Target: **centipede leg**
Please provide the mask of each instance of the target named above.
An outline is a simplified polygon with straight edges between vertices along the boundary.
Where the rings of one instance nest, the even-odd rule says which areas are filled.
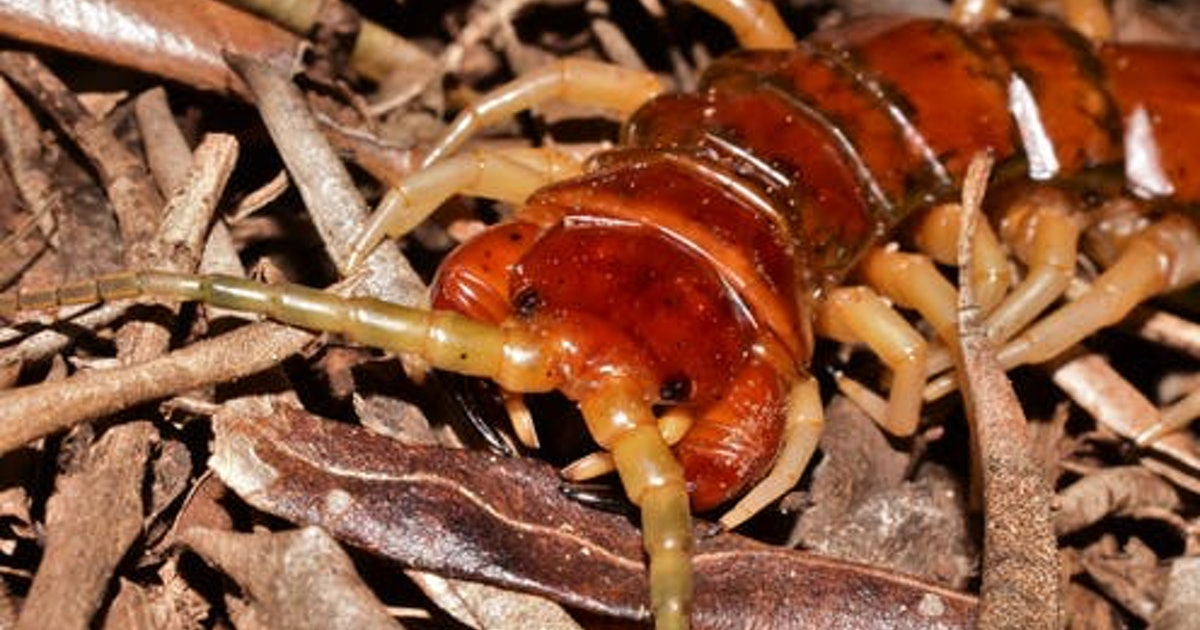
[[[536,449],[541,447],[532,415],[521,394],[509,392],[503,392],[503,399],[504,407],[515,435],[520,443],[526,447]]]
[[[599,387],[594,394],[580,400],[580,408],[596,442],[611,453],[626,494],[641,510],[644,546],[648,557],[651,605],[657,629],[688,628],[692,595],[692,576],[691,561],[692,539],[689,499],[683,471],[657,427],[649,403],[617,383]]]
[[[486,94],[459,114],[426,156],[425,167],[454,152],[472,135],[490,125],[509,118],[526,109],[551,100],[610,108],[625,118],[635,109],[662,91],[663,87],[654,74],[589,60],[566,58],[536,69]]]
[[[987,318],[984,327],[990,337],[999,341],[1006,341],[1030,323],[1065,292],[1070,283],[1076,262],[1079,236],[1079,227],[1065,198],[1051,189],[1044,189],[1038,194],[1032,195],[1013,205],[1006,211],[1002,226],[1005,241],[1028,266],[1028,274]]]
[[[598,451],[589,454],[569,464],[560,471],[563,477],[569,481],[576,482],[587,481],[615,471],[615,466],[611,454],[605,451]],[[695,422],[690,412],[678,409],[672,409],[658,418],[658,424],[660,432],[667,444],[672,446],[679,442]]]
[[[825,422],[817,380],[809,377],[794,385],[788,396],[786,419],[782,445],[776,461],[770,472],[718,520],[725,529],[733,529],[796,486],[808,465],[819,442]]]
[[[384,238],[401,236],[420,224],[452,195],[465,194],[515,203],[523,202],[532,192],[546,185],[578,173],[580,168],[576,160],[560,152],[543,148],[515,148],[496,151],[477,151],[452,157],[418,171],[388,191],[355,244],[350,257],[350,266],[357,266]]]
[[[932,325],[936,333],[943,341],[950,342],[956,338],[956,291],[952,284],[938,271],[928,256],[879,248],[869,251],[860,264],[859,270],[865,282],[900,306],[915,309]]]
[[[1113,37],[1114,31],[1113,20],[1110,9],[1103,0],[1061,0],[1065,21],[1075,30],[1081,33],[1094,42],[1101,42],[1110,41]]]
[[[997,358],[1005,370],[1021,365],[1041,363],[1056,356],[1098,330],[1120,321],[1138,304],[1168,289],[1184,286],[1200,279],[1200,233],[1191,219],[1178,215],[1171,215],[1151,225],[1130,239],[1119,258],[1106,270],[1082,296],[1039,320],[999,351]],[[952,376],[943,376],[931,382],[925,390],[925,399],[935,399],[953,390],[954,382]]]
[[[1200,245],[1200,234],[1191,219],[1172,214],[1150,226],[1130,240],[1120,258],[1102,274],[1085,294],[1039,321],[1001,350],[997,357],[1005,369],[1031,363],[1039,363],[1058,355],[1091,334],[1124,318],[1134,306],[1168,289],[1185,285],[1200,279],[1200,256],[1195,251]]]
[[[821,335],[847,342],[860,341],[867,344],[893,372],[893,381],[886,412],[881,415],[871,401],[863,401],[859,404],[871,414],[876,422],[893,434],[903,436],[911,435],[918,425],[921,403],[921,391],[924,385],[926,370],[927,343],[920,334],[873,291],[865,286],[834,289],[819,306],[816,326]],[[853,400],[855,390],[844,390]]]
[[[991,312],[1004,297],[1010,285],[1007,256],[995,232],[988,223],[980,222],[975,229],[970,277],[978,305],[985,312]],[[963,211],[959,203],[936,205],[923,214],[914,231],[914,238],[917,248],[941,264],[957,265],[957,249]]]
[[[786,26],[772,3],[765,0],[689,0],[694,4],[727,24],[733,32],[741,47],[751,49],[787,49],[795,46],[795,38]]]
[[[984,325],[985,332],[998,343],[1005,342],[1035,319],[1065,291],[1071,280],[1076,259],[1079,228],[1073,217],[1072,208],[1063,194],[1051,188],[1040,188],[1012,203],[1005,212],[1001,227],[1004,241],[1028,267],[1028,274],[987,315]],[[917,242],[940,262],[953,264],[952,241],[958,240],[958,219],[946,220],[937,214],[918,225]],[[943,346],[931,350],[929,365],[930,374],[937,374],[951,367],[952,360]],[[990,262],[993,239],[980,236],[976,234],[976,256],[983,254]],[[996,250],[1003,259],[986,264],[1006,264],[1003,250],[995,243]],[[978,227],[987,234],[993,233],[986,224],[980,223]],[[986,314],[989,309],[986,304],[980,304]]]

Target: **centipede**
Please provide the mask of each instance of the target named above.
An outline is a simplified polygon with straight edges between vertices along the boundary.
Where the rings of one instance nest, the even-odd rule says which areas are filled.
[[[1062,22],[1037,18],[994,20],[971,26],[935,19],[893,16],[855,21],[797,42],[768,2],[692,0],[730,26],[742,48],[711,63],[693,92],[668,92],[655,74],[569,58],[522,76],[461,111],[429,152],[423,168],[387,193],[354,250],[359,264],[386,238],[405,235],[453,195],[468,194],[513,202],[516,211],[454,250],[436,272],[430,310],[228,277],[140,271],[112,275],[80,287],[5,294],[0,313],[87,301],[152,296],[252,311],[395,353],[416,355],[440,370],[493,380],[516,405],[521,394],[556,391],[575,403],[601,452],[570,472],[579,479],[615,469],[627,498],[640,510],[648,566],[650,607],[658,628],[688,628],[691,588],[691,515],[736,502],[720,520],[733,528],[794,486],[812,458],[824,421],[812,359],[815,336],[867,345],[892,372],[890,391],[874,415],[889,434],[910,437],[919,426],[922,404],[954,387],[943,352],[894,307],[916,310],[944,344],[953,340],[956,289],[934,265],[953,262],[962,209],[954,202],[973,156],[987,152],[995,160],[972,280],[1003,368],[1043,362],[1126,316],[1137,304],[1200,280],[1200,227],[1190,211],[1200,197],[1200,52],[1167,47],[1092,41]],[[580,163],[550,148],[459,151],[478,130],[551,98],[610,107],[624,116],[620,142]],[[1061,304],[1083,240],[1103,270],[1082,294]],[[1025,273],[1010,278],[1010,251]],[[915,251],[883,246],[900,239]]]

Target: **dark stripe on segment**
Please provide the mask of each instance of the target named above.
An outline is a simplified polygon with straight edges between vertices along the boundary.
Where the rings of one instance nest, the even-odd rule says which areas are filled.
[[[1010,107],[1021,134],[1029,165],[1029,176],[1034,179],[1047,179],[1078,174],[1084,170],[1119,164],[1123,157],[1120,114],[1107,88],[1104,69],[1094,53],[1091,44],[1080,34],[1061,24],[1044,20],[1010,20],[989,24],[982,41],[989,41],[1010,67]]]
[[[857,80],[878,99],[878,107],[889,114],[909,142],[909,149],[926,167],[909,171],[909,203],[926,203],[957,189],[974,154],[989,149],[1001,160],[1017,152],[1017,134],[1007,109],[1007,91],[1001,65],[959,28],[947,22],[926,19],[890,20],[876,24],[870,22],[821,37],[831,55],[845,65]]]
[[[671,96],[654,101],[635,115],[626,131],[628,144],[655,150],[687,152],[699,159],[721,163],[727,169],[760,185],[768,197],[768,206],[762,209],[778,226],[797,253],[798,276],[805,275],[802,269],[812,269],[820,281],[836,281],[878,233],[878,206],[887,204],[848,139],[818,111],[771,83],[764,84],[752,75],[730,75],[719,85],[701,95]],[[800,252],[808,252],[807,259],[799,260]]]

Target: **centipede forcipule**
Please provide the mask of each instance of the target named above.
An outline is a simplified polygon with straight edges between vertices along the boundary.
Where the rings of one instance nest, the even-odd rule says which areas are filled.
[[[732,527],[793,487],[811,457],[824,420],[811,361],[814,334],[867,344],[894,373],[886,408],[876,414],[887,431],[904,437],[916,431],[932,361],[929,344],[888,302],[915,309],[946,342],[953,338],[954,290],[929,259],[949,262],[958,219],[952,205],[972,156],[990,150],[999,165],[988,190],[992,224],[976,242],[981,262],[976,287],[1005,368],[1050,359],[1149,298],[1200,280],[1200,231],[1182,208],[1200,199],[1200,65],[1200,54],[1173,48],[1091,42],[1061,23],[1044,20],[993,20],[970,30],[946,21],[895,17],[859,21],[796,44],[768,4],[694,1],[730,24],[745,50],[722,57],[707,69],[696,92],[665,95],[656,76],[588,61],[565,60],[524,76],[463,111],[431,152],[425,169],[389,192],[355,252],[361,262],[383,238],[404,234],[452,194],[465,193],[513,201],[520,209],[455,251],[439,269],[430,312],[369,300],[347,300],[292,285],[270,286],[228,278],[136,271],[98,281],[90,291],[63,289],[4,296],[3,313],[88,300],[151,295],[242,309],[347,337],[388,351],[418,354],[436,368],[491,379],[512,394],[557,390],[578,404],[593,439],[605,450],[630,500],[640,508],[649,564],[651,609],[660,628],[687,626],[691,598],[690,515],[742,498],[722,520]],[[548,148],[455,154],[460,145],[481,127],[549,98],[605,105],[628,113],[619,146],[577,164]],[[1103,245],[1098,258],[1106,269],[1087,293],[1043,317],[1071,281],[1080,233]],[[925,256],[880,247],[904,225]],[[1100,222],[1088,210],[1096,198],[1127,201]],[[1010,287],[1006,246],[1028,269],[1022,282]]]

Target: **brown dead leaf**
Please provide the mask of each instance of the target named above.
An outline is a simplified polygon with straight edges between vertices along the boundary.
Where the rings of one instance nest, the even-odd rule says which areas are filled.
[[[1151,620],[1150,627],[1154,630],[1184,630],[1193,626],[1200,615],[1200,557],[1185,557],[1174,560],[1167,578],[1167,584],[1163,600],[1160,607]]]
[[[965,499],[957,483],[934,467],[911,482],[905,478],[910,456],[892,448],[879,428],[856,406],[839,396],[827,408],[827,427],[821,441],[822,461],[812,474],[811,505],[797,521],[789,542],[824,554],[877,567],[892,569],[954,588],[965,588],[969,579],[977,574],[978,550],[970,547]]]
[[[234,579],[248,595],[253,614],[268,627],[296,629],[354,628],[365,629],[396,629],[401,627],[388,613],[359,578],[350,560],[332,538],[316,526],[287,532],[244,534],[197,528],[182,532],[181,542]]]
[[[1055,521],[1055,529],[1058,536],[1064,536],[1082,529],[1110,516],[1136,516],[1152,512],[1165,515],[1172,514],[1181,507],[1181,500],[1176,490],[1162,478],[1142,467],[1128,466],[1103,469],[1086,476],[1059,493]]]
[[[1118,630],[1125,627],[1122,620],[1108,601],[1091,589],[1072,581],[1067,583],[1064,590],[1064,607],[1067,613],[1064,627],[1068,630]]]
[[[149,586],[122,578],[117,593],[109,607],[103,625],[103,630],[198,630],[207,627],[204,623],[210,612],[207,604],[200,594],[190,588],[175,571],[174,559],[160,570],[161,583]]]
[[[543,598],[468,581],[447,579],[427,572],[408,571],[408,575],[435,604],[464,624],[479,630],[527,630],[534,627],[543,630],[583,630],[559,605]]]
[[[216,419],[214,454],[209,466],[241,497],[259,509],[299,523],[319,525],[346,542],[411,567],[537,593],[586,610],[629,619],[649,618],[640,532],[623,517],[584,508],[561,495],[558,476],[546,464],[476,452],[405,445],[347,425],[321,420],[298,409],[284,407],[269,417],[229,417]],[[966,627],[973,622],[974,601],[971,597],[870,568],[766,546],[729,533],[704,538],[702,528],[697,530],[695,628],[801,628],[842,626],[892,628]]]
[[[298,38],[271,24],[213,0],[162,2],[158,0],[109,0],[105,2],[90,0],[30,1],[0,0],[0,35],[65,50],[116,65],[133,68],[203,89],[244,93],[244,86],[225,64],[221,55],[226,52],[254,56],[260,59],[291,60],[298,57],[301,44]]]
[[[1122,605],[1124,609],[1143,620],[1148,620],[1158,608],[1158,594],[1163,592],[1162,583],[1167,574],[1155,553],[1137,537],[1129,538],[1122,546],[1112,534],[1105,534],[1094,544],[1083,550],[1080,559],[1081,565],[1101,592]]]

